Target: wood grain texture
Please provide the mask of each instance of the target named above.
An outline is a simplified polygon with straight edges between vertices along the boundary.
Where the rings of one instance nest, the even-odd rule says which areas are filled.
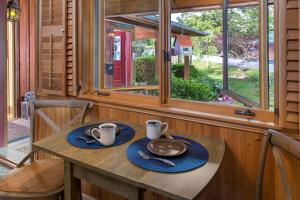
[[[0,69],[1,73],[0,78],[0,113],[2,113],[0,117],[0,147],[1,147],[5,146],[6,142],[6,136],[7,128],[6,130],[7,119],[6,112],[7,114],[6,101],[6,97],[7,99],[6,93],[7,89],[6,82],[7,60],[6,56],[7,56],[6,46],[7,42],[7,37],[6,39],[7,31],[6,8],[7,2],[6,0],[5,0],[0,0],[0,52]]]
[[[279,59],[281,63],[280,72],[280,92],[281,96],[279,97],[280,105],[280,126],[286,128],[290,129],[299,130],[300,123],[299,122],[299,109],[291,109],[291,104],[299,106],[299,73],[298,75],[299,67],[299,15],[300,17],[298,6],[300,0],[284,0],[279,2],[279,10],[285,12],[280,12],[278,17],[279,19],[279,35],[280,39],[279,46],[279,53],[280,51]]]
[[[136,135],[130,142],[113,148],[95,149],[81,149],[74,147],[67,142],[65,138],[71,129],[61,132],[63,134],[56,134],[39,141],[33,144],[33,148],[37,151],[43,151],[60,157],[74,165],[72,174],[76,177],[86,180],[109,189],[130,199],[138,199],[138,192],[135,188],[145,189],[156,192],[165,196],[175,199],[190,200],[195,199],[198,195],[206,186],[214,176],[221,164],[225,149],[224,141],[218,138],[202,137],[191,135],[190,138],[199,142],[209,151],[209,161],[202,167],[188,172],[175,174],[159,173],[142,169],[134,165],[127,159],[126,152],[128,145],[146,135],[144,126],[135,125],[127,121],[121,121],[130,125],[135,129]],[[118,192],[113,188],[119,187]]]
[[[19,38],[20,36],[20,42],[19,46],[20,50],[20,74],[19,79],[20,77],[19,84],[20,96],[24,96],[25,92],[29,91],[30,89],[30,36],[30,25],[29,27],[30,21],[30,16],[29,18],[30,12],[30,2],[27,0],[21,0],[20,3],[20,8],[21,8],[23,12],[20,12],[20,19],[19,23],[20,29]]]
[[[224,139],[226,142],[226,150],[224,159],[220,169],[212,181],[205,189],[201,195],[200,193],[199,199],[230,199],[237,200],[241,199],[250,200],[254,199],[257,168],[262,136],[264,129],[249,129],[241,127],[240,125],[232,124],[232,129],[228,126],[214,123],[204,122],[195,122],[181,119],[179,115],[168,116],[163,113],[149,114],[138,112],[120,108],[112,108],[101,104],[94,106],[92,111],[87,117],[87,121],[105,120],[109,119],[122,120],[126,120],[137,124],[144,125],[145,121],[149,119],[157,119],[168,122],[170,129],[186,137],[196,137],[207,136]],[[271,152],[268,152],[264,181],[263,198],[269,200],[281,200],[282,195],[281,184],[277,174],[274,169],[274,160]],[[284,156],[284,163],[288,163],[291,167],[287,167],[287,175],[292,193],[293,197],[299,197],[300,193],[299,183],[300,177],[300,167],[299,162]],[[94,185],[83,183],[82,191],[98,199],[116,200],[124,200],[120,196],[113,194],[104,189],[98,188]],[[49,109],[44,111],[60,123],[64,120],[69,118],[76,113],[70,109],[57,110],[53,109]],[[38,129],[37,135],[39,139],[51,134],[48,127],[38,119]],[[162,196],[147,190],[144,194],[144,199],[154,200],[166,200]],[[40,155],[41,159],[47,157],[46,155]]]
[[[67,57],[66,57],[68,45],[66,42],[67,37],[66,32],[67,24],[66,20],[67,14],[66,9],[67,5],[67,1],[53,0],[44,0],[39,2],[40,9],[39,16],[40,16],[39,31],[39,90],[43,93],[64,96],[66,95],[66,65]]]

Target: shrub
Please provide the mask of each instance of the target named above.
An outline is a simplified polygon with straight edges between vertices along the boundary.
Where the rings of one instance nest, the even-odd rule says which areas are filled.
[[[215,93],[211,87],[210,87],[206,84],[199,82],[191,80],[184,80],[180,78],[178,78],[173,75],[171,77],[171,86],[172,84],[171,91],[171,95],[173,98],[177,98],[189,100],[204,101],[211,101],[215,99]]]
[[[174,64],[171,66],[171,70],[174,75],[178,78],[183,78],[184,76],[184,64]],[[191,70],[196,70],[195,66],[193,65],[188,66],[190,67],[190,73],[191,75]]]
[[[209,73],[211,73],[207,70],[201,70],[197,69],[194,65],[190,65],[190,79],[191,81],[200,83],[208,85],[215,93],[217,93],[221,90],[222,86],[222,82],[220,80],[216,80],[209,77]],[[184,65],[182,64],[174,64],[171,66],[171,70],[175,77],[178,78],[183,78]]]
[[[247,71],[248,79],[253,82],[259,82],[259,70],[257,69],[251,69]]]
[[[156,72],[155,65],[155,57],[153,56],[143,56],[138,58],[134,61],[134,65],[135,81],[138,82],[144,82],[153,84],[156,83],[157,85],[157,79],[155,75],[155,70]]]

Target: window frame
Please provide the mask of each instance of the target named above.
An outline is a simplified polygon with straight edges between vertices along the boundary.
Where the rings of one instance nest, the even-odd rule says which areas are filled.
[[[132,96],[138,101],[146,102],[155,101],[153,105],[158,105],[202,112],[204,107],[205,112],[213,114],[218,114],[226,116],[230,116],[247,119],[262,121],[276,122],[274,112],[269,110],[268,109],[268,100],[260,98],[260,102],[263,102],[261,108],[250,108],[257,115],[249,117],[251,116],[236,115],[234,112],[237,110],[246,110],[247,107],[220,104],[216,103],[192,101],[173,99],[170,96],[170,62],[165,59],[167,52],[170,52],[171,44],[170,45],[171,40],[167,39],[171,36],[170,32],[171,12],[171,1],[159,0],[159,13],[160,17],[158,42],[159,46],[158,61],[159,69],[159,96],[149,96],[136,94],[132,94],[116,92],[117,88],[113,88],[105,89],[104,85],[105,55],[104,47],[99,49],[99,61],[100,65],[99,74],[99,90],[95,90],[93,87],[89,86],[89,89],[80,94],[94,94],[97,92],[106,92],[110,93],[117,98],[120,97],[118,100],[126,102],[132,100]],[[105,0],[99,0],[99,30],[99,39],[100,47],[105,45],[105,23],[103,23],[105,20]],[[269,13],[261,13],[260,10],[259,23],[260,30],[259,37],[263,37],[266,33],[266,29],[261,29],[261,24],[266,22]],[[268,4],[267,0],[259,0],[259,9],[264,10],[267,8]],[[268,76],[265,69],[264,71],[260,71],[260,78]],[[259,45],[265,49],[267,43],[264,42]],[[266,85],[261,83],[260,87],[265,91]],[[275,93],[274,103],[275,107],[277,104],[277,98]],[[228,0],[224,0],[223,4],[228,4]],[[260,62],[266,62],[265,56]],[[268,95],[268,92],[263,92],[263,95]],[[277,0],[274,1],[274,6],[276,6]],[[263,55],[267,56],[265,50]],[[277,71],[275,64],[274,71]],[[276,38],[274,43],[277,43]],[[277,26],[276,21],[275,22],[275,26]]]

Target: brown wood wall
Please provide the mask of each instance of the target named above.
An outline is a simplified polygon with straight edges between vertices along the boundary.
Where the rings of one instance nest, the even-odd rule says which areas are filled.
[[[234,200],[250,200],[254,199],[257,168],[258,159],[262,137],[263,129],[254,129],[247,127],[242,127],[228,128],[225,126],[212,125],[207,123],[193,122],[186,120],[180,120],[175,116],[170,117],[158,112],[148,114],[141,111],[131,111],[127,108],[106,106],[100,106],[96,105],[88,116],[87,121],[95,121],[103,119],[107,119],[127,121],[138,124],[143,125],[147,119],[157,119],[168,122],[170,129],[175,131],[179,134],[187,137],[194,135],[199,137],[206,136],[221,138],[226,141],[226,151],[223,163],[217,175],[201,196],[203,199]],[[275,169],[272,154],[269,152],[266,169],[264,188],[264,199],[269,200],[280,200],[284,199],[283,192],[280,181],[279,175]],[[288,156],[284,156],[284,163],[287,170],[287,174],[293,196],[293,199],[300,199],[300,162],[294,160]],[[85,193],[93,196],[98,199],[113,200],[123,199],[106,191],[90,185],[84,184],[83,188]],[[45,112],[61,124],[75,112],[68,109],[62,109],[58,110],[52,109]],[[50,134],[50,130],[47,125],[38,119],[38,139]],[[154,200],[163,200],[164,198],[148,191],[145,195],[145,199]]]
[[[20,73],[18,75],[19,79],[19,93],[20,97],[24,96],[25,92],[35,90],[35,83],[36,71],[35,67],[36,59],[36,26],[35,28],[36,12],[35,1],[29,0],[20,0],[20,13],[19,30],[17,30],[17,34],[19,43],[18,47],[20,51],[19,52],[19,58],[16,58],[18,70],[15,71]]]

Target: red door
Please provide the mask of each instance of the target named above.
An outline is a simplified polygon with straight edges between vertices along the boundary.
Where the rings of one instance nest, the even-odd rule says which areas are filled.
[[[125,46],[126,36],[125,31],[114,31],[115,34],[113,42],[113,87],[121,87],[126,86],[126,53]]]

